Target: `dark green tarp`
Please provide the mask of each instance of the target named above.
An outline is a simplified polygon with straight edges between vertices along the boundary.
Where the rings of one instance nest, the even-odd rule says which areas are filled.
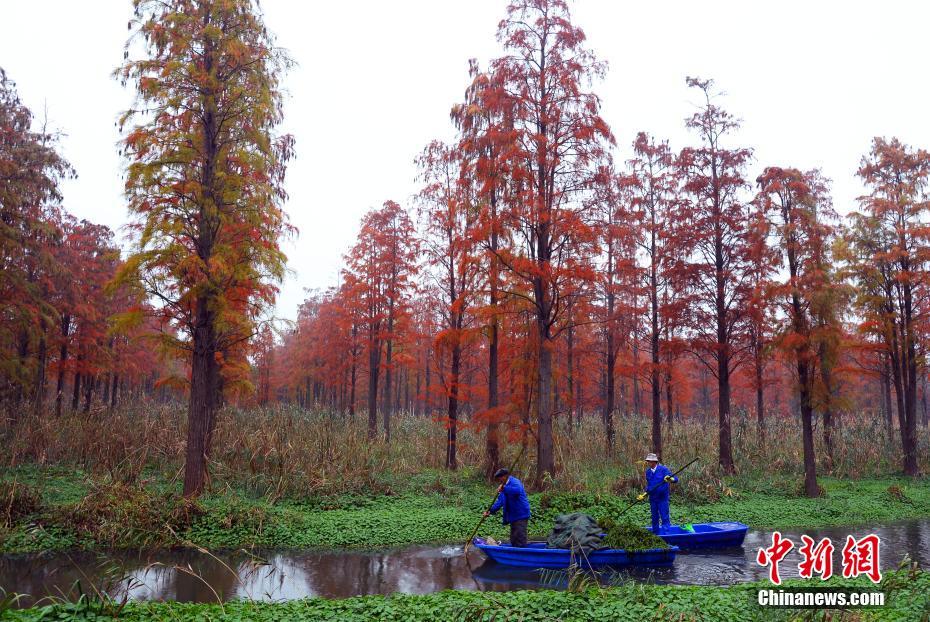
[[[584,513],[573,513],[556,515],[554,526],[547,540],[547,546],[550,548],[569,549],[576,553],[586,553],[605,547],[600,535],[603,531],[594,518]]]

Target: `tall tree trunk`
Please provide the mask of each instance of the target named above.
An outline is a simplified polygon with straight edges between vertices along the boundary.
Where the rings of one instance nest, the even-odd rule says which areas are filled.
[[[880,378],[882,394],[883,415],[887,437],[888,439],[892,439],[893,435],[893,420],[892,409],[891,386],[891,371],[889,357],[887,353],[881,355],[882,369]]]
[[[667,369],[665,373],[666,412],[667,412],[666,418],[668,430],[671,430],[674,418],[673,413],[675,412],[673,408],[673,392],[671,368],[671,361],[669,360]]]
[[[902,330],[903,338],[902,349],[905,362],[904,368],[906,384],[905,405],[906,411],[906,432],[903,436],[904,464],[904,473],[909,476],[917,476],[919,472],[917,449],[917,385],[918,381],[917,366],[917,338],[913,313],[912,289],[909,282],[905,282],[902,286],[904,293],[904,313]],[[911,267],[907,264],[905,273],[909,273]]]
[[[581,424],[584,417],[584,381],[577,382],[577,402],[576,421],[576,425],[580,427]]]
[[[76,370],[74,374],[72,399],[71,404],[71,412],[77,412],[80,395],[82,379],[82,374]],[[78,368],[82,360],[81,354],[79,353],[76,360],[77,364]]]
[[[548,323],[551,311],[545,284],[541,284],[537,287],[538,299],[541,303],[537,318],[537,380],[536,403],[537,425],[537,459],[536,482],[538,487],[543,487],[548,478],[555,476],[555,463],[554,459],[552,407],[553,400],[552,387],[553,376],[552,367],[552,350],[554,345],[551,340]]]
[[[422,390],[421,381],[422,373],[421,366],[418,364],[416,368],[415,385],[415,392],[413,409],[413,413],[416,418],[422,415]]]
[[[427,347],[425,354],[425,383],[424,387],[423,410],[424,408],[423,414],[430,417],[432,413],[430,398],[431,375],[430,354],[431,347]]]
[[[732,474],[735,470],[732,454],[732,444],[730,418],[730,390],[729,367],[724,356],[718,362],[718,372],[719,376],[718,385],[719,439],[719,463],[724,473]]]
[[[26,381],[25,372],[28,367],[28,363],[30,339],[30,335],[28,331],[22,330],[19,337],[17,350],[19,367],[23,372],[22,376],[17,375],[15,379],[15,392],[13,416],[13,423],[15,424],[19,414],[25,394],[24,390]]]
[[[524,407],[521,414],[521,421],[525,430],[530,430],[531,422],[530,416],[531,410],[535,405],[533,403],[533,385],[529,377],[529,373],[520,374],[523,393],[523,399]],[[522,354],[524,369],[528,371],[530,359],[530,353],[527,347]],[[528,439],[529,435],[524,431],[521,438],[521,451],[525,452],[528,445]]]
[[[672,331],[669,323],[667,323],[665,329],[666,342],[665,365],[665,370],[666,414],[667,425],[670,430],[674,419],[673,401],[672,368],[673,363],[671,346],[672,340]],[[663,298],[667,303],[667,298]]]
[[[805,476],[804,483],[806,496],[813,498],[820,494],[816,476],[816,462],[814,450],[812,393],[813,380],[809,362],[813,354],[810,342],[811,337],[810,322],[801,303],[801,294],[797,287],[793,287],[791,294],[791,322],[795,335],[804,341],[795,348],[795,357],[798,375],[799,389],[799,408],[801,413],[802,425],[803,456]],[[796,283],[799,272],[796,250],[797,246],[792,236],[785,245],[791,283]],[[784,222],[790,222],[789,213],[785,211]],[[794,235],[789,230],[789,235]]]
[[[380,368],[380,343],[375,335],[373,335],[369,347],[369,371],[368,394],[368,439],[373,440],[377,434],[378,383]]]
[[[650,315],[650,344],[652,416],[652,446],[654,452],[661,456],[662,448],[661,425],[661,397],[660,374],[660,334],[656,267],[653,260],[650,278],[650,300],[651,304]]]
[[[907,461],[908,429],[905,390],[905,381],[901,358],[900,341],[898,334],[897,326],[891,332],[890,356],[891,383],[894,387],[895,398],[897,410],[900,440],[904,456],[902,463],[902,467],[907,475]]]
[[[36,417],[40,416],[44,407],[44,402],[47,390],[46,381],[47,362],[48,356],[46,323],[43,317],[40,323],[40,335],[37,352],[37,363],[35,380],[34,385],[34,413]]]
[[[103,392],[101,401],[105,406],[109,404],[110,387],[112,378],[112,372],[107,372],[105,375],[105,379],[103,387]]]
[[[457,468],[457,439],[459,378],[461,363],[461,347],[457,342],[453,347],[451,354],[450,385],[448,399],[448,419],[446,465],[447,469],[454,470]]]
[[[834,465],[834,445],[833,441],[834,425],[832,399],[833,388],[832,383],[832,373],[831,364],[826,359],[825,346],[820,345],[820,365],[821,379],[824,389],[823,424],[824,443],[826,451],[825,467],[828,472],[832,472]]]
[[[411,412],[410,395],[410,388],[409,369],[405,367],[403,376],[404,386],[403,411],[408,414]]]
[[[625,377],[621,376],[619,383],[619,416],[629,419],[630,411],[627,400],[627,385]]]
[[[394,323],[393,308],[389,311],[388,318],[388,333],[389,337],[386,344],[386,365],[384,398],[383,427],[385,441],[390,443],[391,437],[391,421],[393,410],[392,394],[393,366],[392,362],[393,356],[393,327]]]
[[[489,420],[486,435],[486,446],[485,475],[489,481],[493,479],[493,474],[500,464],[499,441],[500,424],[497,420],[497,410],[499,402],[498,387],[498,328],[499,324],[496,312],[496,291],[492,289],[490,305],[492,305],[491,319],[488,349],[488,400],[487,405],[489,413]],[[492,282],[492,288],[496,287]]]
[[[70,328],[71,318],[69,314],[63,314],[61,318],[61,342],[59,354],[58,369],[56,388],[56,392],[55,409],[56,417],[60,417],[62,413],[63,396],[66,368],[66,364],[68,359],[68,336]]]
[[[721,221],[722,205],[720,194],[720,181],[717,171],[717,155],[715,147],[712,160],[713,217],[715,224],[714,250],[715,254],[715,301],[718,393],[719,463],[724,473],[733,473],[735,469],[732,452],[730,409],[730,360],[732,355],[729,334],[726,283],[728,277],[723,255],[724,245],[722,234],[723,225]]]
[[[632,387],[632,404],[633,412],[638,418],[642,413],[642,406],[639,377],[640,367],[639,341],[637,337],[637,332],[634,324],[629,334],[632,342],[632,354],[633,370],[631,382]],[[653,435],[655,441],[656,429],[654,426]],[[658,442],[661,444],[661,437]],[[658,425],[661,426],[661,420]]]
[[[109,405],[111,410],[115,409],[117,402],[117,396],[118,388],[120,385],[119,381],[120,379],[118,374],[114,374],[111,392],[110,397],[110,403]]]
[[[193,333],[193,349],[191,367],[191,381],[184,483],[183,492],[186,497],[196,497],[204,490],[208,476],[210,444],[215,417],[216,401],[218,393],[219,369],[216,356],[217,348],[215,329],[215,319],[210,302],[206,296],[200,296],[196,302],[196,315]]]
[[[605,427],[606,447],[606,454],[608,458],[613,456],[615,436],[613,416],[615,408],[615,375],[616,355],[613,331],[608,326],[606,337],[607,342],[606,346],[605,369],[605,394],[603,418]]]
[[[813,498],[819,496],[819,487],[816,477],[816,467],[813,431],[813,411],[811,401],[811,384],[809,368],[807,361],[800,358],[797,363],[799,382],[799,403],[802,421],[803,455],[805,477],[804,482],[806,496]]]
[[[922,420],[922,425],[927,428],[928,425],[928,401],[927,396],[928,386],[926,373],[923,373],[921,380],[921,384]]]
[[[356,354],[353,350],[352,357],[350,380],[349,407],[349,418],[354,421],[356,412],[356,395],[357,373],[357,361]]]
[[[606,300],[605,347],[604,388],[605,393],[604,400],[603,421],[605,428],[606,455],[608,459],[613,456],[615,440],[614,422],[615,400],[615,370],[617,351],[615,329],[615,294],[613,290],[614,260],[614,244],[607,244],[607,262],[606,266],[608,279],[606,287]]]
[[[340,388],[340,394],[339,398],[340,406],[340,413],[345,417],[349,412],[349,406],[348,402],[349,396],[350,368],[346,367],[343,372],[343,376]]]
[[[716,295],[717,346],[718,409],[719,449],[719,465],[724,473],[730,474],[736,471],[732,455],[730,381],[730,346],[727,325],[727,313],[724,286],[723,256],[718,248],[717,257],[717,288]]]
[[[83,413],[88,413],[90,410],[91,403],[96,381],[96,376],[92,376],[87,378],[84,384],[85,385],[84,392],[84,397],[85,401],[83,409]]]
[[[764,446],[766,429],[765,424],[764,399],[764,371],[761,356],[758,352],[755,357],[755,374],[756,396],[757,430],[762,447]]]
[[[568,402],[568,433],[570,437],[573,432],[575,404],[574,369],[574,325],[570,325],[567,332],[567,380]]]
[[[554,311],[554,301],[550,293],[551,262],[553,250],[552,243],[553,211],[555,199],[550,183],[546,160],[552,147],[543,139],[537,143],[535,157],[534,201],[538,216],[533,231],[535,238],[535,267],[537,274],[532,278],[533,298],[535,303],[537,343],[536,409],[537,421],[537,458],[536,485],[542,487],[547,478],[556,475],[553,450],[552,409],[552,350],[550,326]],[[539,51],[539,68],[540,90],[544,94],[547,88],[545,84],[547,53],[544,38]],[[538,117],[536,121],[536,137],[548,137],[548,118]]]

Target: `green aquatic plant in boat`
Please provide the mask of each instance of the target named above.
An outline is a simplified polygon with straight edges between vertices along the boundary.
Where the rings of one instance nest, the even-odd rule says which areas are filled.
[[[647,530],[627,522],[617,522],[611,518],[606,517],[601,519],[597,522],[606,534],[603,541],[607,547],[614,549],[622,549],[630,551],[668,548],[668,544],[659,537]]]

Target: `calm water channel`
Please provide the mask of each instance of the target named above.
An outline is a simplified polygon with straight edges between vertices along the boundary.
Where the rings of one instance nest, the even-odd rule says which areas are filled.
[[[31,595],[20,603],[25,606],[42,596],[68,594],[79,580],[85,592],[92,583],[118,597],[203,602],[234,598],[281,600],[315,596],[334,597],[401,592],[418,594],[450,589],[507,591],[517,589],[561,587],[559,578],[550,573],[505,567],[486,560],[479,551],[470,551],[466,559],[460,546],[418,547],[372,551],[316,551],[276,550],[259,552],[260,560],[240,551],[219,552],[212,556],[190,551],[166,550],[99,554],[73,553],[48,556],[0,556],[0,585],[5,591]],[[606,582],[628,579],[676,584],[728,584],[764,578],[767,571],[754,562],[758,548],[771,544],[771,532],[753,530],[748,533],[744,547],[710,552],[679,554],[673,567],[657,569],[637,568],[600,576]],[[860,537],[871,532],[881,536],[881,569],[895,568],[906,554],[926,568],[930,565],[930,519],[870,527],[816,529],[803,532],[817,539],[830,536],[837,549],[834,569],[840,569],[839,552],[848,534]],[[779,566],[783,577],[796,576],[799,558],[795,548]],[[782,533],[800,543],[800,530]]]

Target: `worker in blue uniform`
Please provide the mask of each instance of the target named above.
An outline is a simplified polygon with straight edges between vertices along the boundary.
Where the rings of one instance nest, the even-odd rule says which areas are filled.
[[[670,484],[679,482],[678,478],[672,474],[669,468],[659,462],[658,456],[654,453],[650,453],[645,457],[646,465],[645,473],[646,485],[646,491],[637,497],[637,501],[643,501],[648,495],[650,503],[652,528],[654,533],[658,533],[671,526],[669,502],[670,498]]]
[[[485,518],[503,508],[502,521],[504,525],[510,525],[510,545],[516,547],[527,547],[527,528],[531,513],[528,497],[521,481],[510,474],[507,469],[502,468],[495,472],[494,477],[499,483],[497,499],[490,509],[484,513]]]

